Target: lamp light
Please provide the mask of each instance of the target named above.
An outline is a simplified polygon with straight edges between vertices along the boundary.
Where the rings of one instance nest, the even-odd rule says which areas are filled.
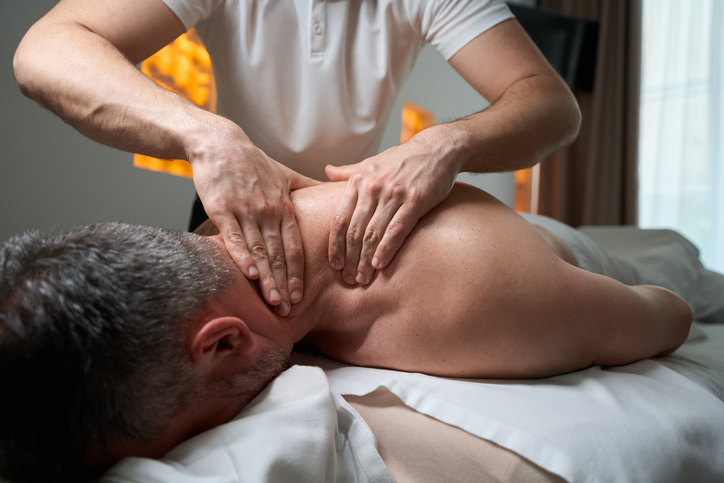
[[[404,143],[421,131],[435,124],[435,114],[412,102],[405,100],[403,106],[401,113],[400,145]]]
[[[141,63],[141,71],[164,88],[177,93],[197,105],[211,112],[215,112],[217,96],[215,82],[210,57],[197,33],[192,29],[182,35],[152,56]],[[133,165],[137,167],[184,177],[192,178],[192,167],[186,160],[164,160],[134,153]]]

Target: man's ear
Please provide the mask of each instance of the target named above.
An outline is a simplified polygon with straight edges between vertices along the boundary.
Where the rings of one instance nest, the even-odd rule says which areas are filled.
[[[253,351],[255,344],[253,336],[247,325],[239,317],[224,316],[211,319],[205,322],[193,336],[191,340],[190,355],[192,360],[203,372],[208,373],[212,372],[231,355],[248,355]]]

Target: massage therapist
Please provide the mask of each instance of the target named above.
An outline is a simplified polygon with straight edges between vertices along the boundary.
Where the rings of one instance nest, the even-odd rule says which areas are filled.
[[[328,261],[350,285],[370,283],[375,271],[388,265],[419,218],[448,196],[458,172],[502,172],[529,167],[576,137],[581,114],[570,90],[542,56],[503,3],[495,0],[62,0],[27,32],[14,57],[15,78],[23,93],[45,106],[90,138],[113,147],[165,159],[186,159],[192,164],[194,185],[205,210],[220,230],[226,248],[247,278],[256,280],[266,301],[283,317],[303,296],[303,246],[288,193],[325,179],[348,182],[330,227]],[[376,154],[383,128],[398,92],[424,43],[431,43],[477,92],[492,104],[486,110],[424,130],[404,144]],[[134,66],[194,26],[211,56],[218,87],[218,114],[209,113],[157,85]]]

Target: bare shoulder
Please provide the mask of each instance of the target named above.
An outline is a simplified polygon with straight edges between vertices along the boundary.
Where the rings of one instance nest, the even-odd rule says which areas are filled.
[[[307,216],[313,213],[320,212],[326,212],[334,209],[341,196],[346,186],[346,182],[329,182],[293,191],[290,194],[297,214]]]
[[[330,182],[302,189],[291,192],[291,200],[294,206],[296,218],[305,246],[305,251],[307,246],[316,242],[326,241],[329,236],[330,224],[335,211],[346,186],[346,182]]]
[[[540,237],[530,224],[519,216],[510,208],[491,195],[480,189],[457,181],[446,199],[421,219],[404,245],[414,245],[413,255],[422,257],[425,252],[445,243],[449,237],[463,238],[467,240],[472,236],[493,236],[492,231],[498,232],[499,237],[503,232],[497,230],[501,223],[507,222],[517,227],[516,232],[528,230],[528,236]],[[326,240],[329,235],[329,229],[340,199],[346,187],[346,182],[332,182],[298,190],[291,193],[297,219],[305,245],[316,240]]]
[[[329,182],[302,189],[291,192],[291,198],[298,214],[308,215],[320,212],[333,212],[346,187],[347,182]],[[493,205],[506,209],[512,213],[512,210],[488,193],[476,187],[460,182],[456,182],[449,196],[441,205],[446,208],[453,204],[467,203]]]

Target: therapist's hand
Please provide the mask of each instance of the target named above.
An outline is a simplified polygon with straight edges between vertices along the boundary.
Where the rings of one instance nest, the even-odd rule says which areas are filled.
[[[247,278],[256,280],[264,298],[281,317],[289,314],[292,304],[301,301],[304,288],[303,284],[304,262],[302,241],[291,202],[289,192],[301,188],[315,185],[321,182],[303,176],[271,159],[243,135],[218,140],[202,151],[200,156],[192,160],[194,184],[208,216],[218,228],[228,252]]]
[[[389,264],[419,219],[448,196],[462,164],[454,144],[445,139],[445,129],[444,125],[432,127],[421,132],[407,142],[356,164],[338,167],[326,166],[326,173],[332,181],[348,181],[347,185],[336,211],[331,226],[328,254],[330,264],[334,269],[341,270],[344,281],[350,285],[370,283],[376,269],[381,269]]]

